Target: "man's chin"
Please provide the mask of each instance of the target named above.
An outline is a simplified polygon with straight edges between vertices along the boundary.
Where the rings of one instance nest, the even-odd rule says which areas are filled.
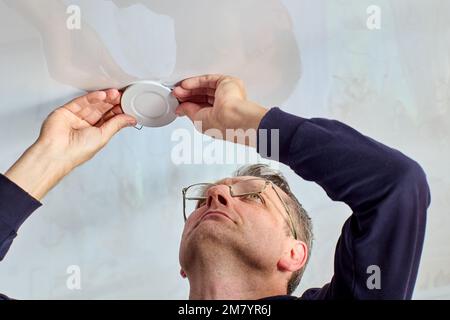
[[[228,255],[229,256],[240,254],[247,249],[247,243],[245,235],[238,231],[240,231],[234,223],[224,223],[215,220],[203,221],[189,234],[182,240],[181,249],[181,255],[186,266],[190,265],[199,261],[211,259],[215,260],[220,256]]]
[[[222,221],[211,219],[205,219],[198,224],[192,231],[188,236],[188,242],[197,242],[203,243],[209,241],[216,245],[219,243],[225,243],[232,239],[234,231],[230,229],[230,226]]]

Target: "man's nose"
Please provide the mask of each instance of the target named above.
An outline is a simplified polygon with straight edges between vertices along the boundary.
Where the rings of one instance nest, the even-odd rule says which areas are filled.
[[[220,186],[215,186],[209,189],[208,191],[207,206],[210,207],[215,203],[220,204],[224,206],[226,206],[229,204],[229,200],[230,194],[228,186],[222,185],[218,185]]]

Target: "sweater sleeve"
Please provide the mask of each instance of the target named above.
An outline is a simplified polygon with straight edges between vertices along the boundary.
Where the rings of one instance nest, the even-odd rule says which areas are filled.
[[[353,213],[345,222],[335,250],[334,267],[334,274],[330,282],[321,288],[308,289],[302,296],[303,299],[411,299],[416,279],[423,245],[426,222],[426,212],[430,202],[430,193],[425,174],[418,164],[403,154],[365,136],[341,122],[324,119],[306,119],[289,114],[273,107],[262,120],[259,128],[269,131],[266,144],[274,150],[278,149],[278,160],[287,165],[305,180],[314,182],[321,186],[332,200],[346,203],[351,209]],[[278,128],[279,136],[276,142],[270,132]],[[258,141],[258,152],[263,156],[268,157],[266,153],[261,150],[262,141]]]
[[[0,262],[4,258],[17,234],[18,229],[23,223],[35,210],[41,206],[41,203],[4,176],[0,174]]]
[[[6,177],[0,174],[0,261],[2,261],[9,249],[14,239],[17,235],[18,230],[24,222],[35,210],[41,206],[41,203],[35,199]],[[10,298],[0,293],[0,300],[6,300]]]

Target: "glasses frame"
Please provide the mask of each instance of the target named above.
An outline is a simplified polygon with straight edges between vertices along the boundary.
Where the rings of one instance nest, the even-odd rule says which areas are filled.
[[[229,189],[230,195],[233,197],[242,197],[250,195],[259,195],[265,191],[268,185],[271,185],[275,193],[282,204],[287,214],[288,219],[290,228],[293,235],[296,240],[298,239],[296,230],[295,229],[292,217],[287,205],[280,195],[278,191],[277,191],[273,182],[266,179],[260,178],[255,178],[253,179],[243,180],[235,183],[253,180],[265,181],[265,184],[261,191],[255,192],[251,192],[243,194],[235,195],[233,193],[232,185],[226,185]],[[224,184],[204,183],[196,183],[182,189],[183,201],[183,211],[184,221],[187,222],[186,209],[186,200],[206,200],[208,197],[186,197],[186,194],[189,189],[193,187],[202,185],[209,186],[208,188],[215,186],[222,185]]]

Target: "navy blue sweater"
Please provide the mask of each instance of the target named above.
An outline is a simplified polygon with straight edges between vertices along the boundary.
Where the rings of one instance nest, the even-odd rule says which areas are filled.
[[[315,182],[321,186],[332,200],[345,202],[354,211],[344,224],[335,252],[334,274],[330,282],[321,288],[307,289],[301,297],[303,299],[411,299],[417,275],[423,244],[426,222],[426,212],[430,202],[430,194],[425,174],[418,164],[401,153],[369,138],[340,122],[326,119],[306,119],[286,113],[277,108],[272,108],[260,123],[260,129],[279,129],[279,160],[291,168],[304,179]],[[0,261],[4,258],[20,226],[32,212],[38,208],[41,204],[5,177],[0,174]],[[371,276],[378,270],[381,282],[379,289],[369,285]],[[272,298],[296,298],[288,296],[269,297]]]

